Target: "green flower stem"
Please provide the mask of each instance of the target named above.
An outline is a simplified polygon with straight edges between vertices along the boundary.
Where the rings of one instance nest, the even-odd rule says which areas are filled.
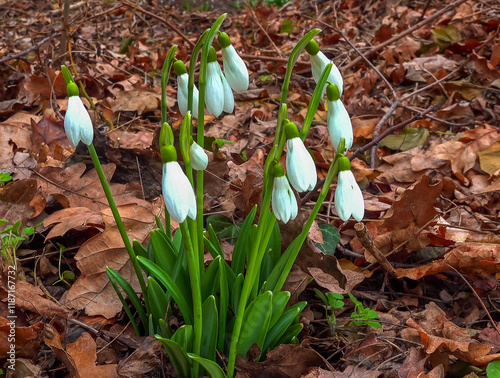
[[[149,313],[149,306],[147,298],[147,288],[142,273],[142,271],[136,257],[126,231],[125,227],[121,218],[116,204],[98,157],[93,144],[88,145],[88,149],[94,165],[107,199],[114,218],[127,251],[139,282],[144,299],[147,309],[147,313]]]
[[[188,267],[190,279],[193,298],[194,325],[194,329],[195,337],[194,335],[193,353],[199,356],[200,355],[202,336],[202,309],[201,288],[200,271],[197,257],[191,241],[191,236],[187,222],[183,222],[180,224],[184,245],[186,250],[188,261]],[[199,367],[197,363],[193,362],[194,372],[194,377],[198,376],[198,371]]]

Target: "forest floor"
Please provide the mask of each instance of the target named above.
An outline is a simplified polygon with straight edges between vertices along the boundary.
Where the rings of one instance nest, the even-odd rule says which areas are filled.
[[[365,200],[364,226],[340,220],[333,204],[334,184],[284,287],[292,293],[292,304],[304,300],[308,303],[299,320],[305,326],[299,336],[300,345],[270,353],[266,362],[239,361],[238,374],[242,377],[441,377],[484,376],[489,362],[500,360],[500,5],[495,0],[395,0],[293,1],[279,6],[239,1],[75,1],[64,18],[61,1],[0,0],[0,174],[4,182],[0,188],[0,217],[12,224],[20,221],[20,229],[37,226],[34,234],[16,247],[18,266],[15,293],[16,372],[9,370],[9,277],[5,261],[0,275],[0,367],[11,377],[165,377],[175,371],[156,339],[136,336],[105,273],[110,262],[125,277],[133,277],[131,266],[85,146],[71,147],[63,129],[68,100],[60,67],[63,63],[73,71],[93,103],[94,142],[131,237],[145,244],[162,211],[161,188],[162,166],[158,146],[161,112],[160,74],[169,48],[178,44],[176,58],[188,62],[196,39],[224,12],[229,13],[221,28],[247,63],[251,88],[235,95],[235,113],[205,117],[205,137],[227,141],[220,146],[208,145],[210,160],[205,176],[204,212],[210,222],[218,223],[218,234],[233,235],[261,195],[264,161],[272,145],[288,55],[301,37],[315,27],[323,30],[316,38],[323,52],[339,67],[344,79],[343,101],[352,120],[355,141],[348,155]],[[315,87],[307,53],[302,54],[293,71],[287,102],[290,120],[302,126]],[[316,161],[319,179],[324,179],[335,154],[328,132],[326,108],[321,103],[305,143]],[[280,225],[284,249],[300,231],[318,195],[313,191],[301,197],[302,211],[294,221]],[[176,101],[176,81],[172,72],[167,91],[168,119],[177,137],[182,120]],[[334,324],[327,322],[327,308],[314,289],[346,295]],[[347,292],[378,315],[377,323],[353,325],[351,314],[356,309]],[[234,245],[231,237],[221,243],[229,262]],[[2,232],[2,254],[8,247]]]

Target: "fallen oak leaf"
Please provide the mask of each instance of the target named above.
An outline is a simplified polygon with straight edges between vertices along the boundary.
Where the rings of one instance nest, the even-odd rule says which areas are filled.
[[[45,241],[64,235],[67,232],[72,229],[79,231],[91,227],[104,228],[104,222],[100,214],[92,211],[84,207],[72,207],[60,210],[53,213],[46,218],[44,222],[44,226],[47,227],[55,225],[46,236]]]
[[[11,328],[11,323],[12,319],[7,319],[0,316],[0,359],[5,360],[6,358],[10,358],[11,350],[11,344],[15,344],[15,351],[14,355],[16,359],[21,357],[28,358],[34,358],[38,353],[38,349],[42,341],[42,331],[45,323],[38,322],[28,327],[17,327]],[[15,332],[15,340],[13,343],[10,337],[13,329]],[[16,324],[14,319],[14,325]]]

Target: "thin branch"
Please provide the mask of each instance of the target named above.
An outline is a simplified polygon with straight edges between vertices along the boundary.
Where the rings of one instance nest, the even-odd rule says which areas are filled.
[[[264,34],[270,42],[274,49],[280,57],[282,57],[282,53],[281,51],[276,45],[273,40],[262,26],[259,21],[253,10],[250,5],[248,1],[247,2],[247,6],[250,11],[255,22],[259,28]]]
[[[397,99],[391,106],[387,112],[381,119],[376,126],[373,131],[373,139],[379,138],[378,137],[383,126],[388,120],[390,118],[397,108],[401,103],[401,99]],[[378,147],[378,145],[374,145],[371,149],[370,158],[370,166],[371,168],[375,168],[376,162],[376,155]]]
[[[1,60],[0,58],[0,63],[3,63],[7,61],[12,60],[19,59],[28,54],[31,52],[39,50],[40,47],[54,37],[58,36],[61,32],[57,32],[43,39],[39,42],[29,48],[28,49],[16,54],[11,54],[4,56]]]

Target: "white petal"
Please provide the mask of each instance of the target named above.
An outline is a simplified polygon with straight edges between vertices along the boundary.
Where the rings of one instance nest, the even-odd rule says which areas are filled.
[[[180,111],[183,116],[185,115],[188,109],[188,85],[189,77],[187,73],[177,76],[177,81],[178,85],[177,94],[178,106]],[[194,117],[198,118],[198,104],[199,92],[196,86],[193,86],[193,111]]]
[[[352,175],[353,194],[352,203],[352,216],[359,222],[363,219],[364,215],[365,208],[364,207],[364,202],[363,195],[356,181],[354,176]]]
[[[297,214],[298,210],[297,203],[287,179],[284,175],[280,177],[275,177],[273,182],[272,201],[273,211],[277,219],[282,221],[286,223],[290,220],[295,218]]]
[[[178,162],[174,161],[163,164],[163,168],[162,191],[167,209],[173,219],[180,223],[184,221],[188,215],[194,220],[196,217],[196,201],[193,189],[187,177],[182,170]]]
[[[337,212],[339,216],[343,221],[347,221],[350,217],[352,213],[352,209],[354,188],[352,184],[353,179],[355,184],[355,180],[351,171],[340,171],[338,175],[338,182],[337,187],[335,193],[335,205]]]
[[[232,45],[227,46],[229,47],[222,49],[223,64],[224,68],[224,73],[226,77],[229,84],[234,91],[239,92],[243,91],[248,89],[249,83],[249,76],[248,71],[244,62],[240,56],[237,53]]]
[[[323,71],[328,64],[333,62],[328,59],[320,50],[317,55],[311,55],[311,66],[313,77],[317,84],[319,80]],[[328,79],[332,84],[336,84],[338,88],[341,96],[343,92],[343,81],[342,76],[339,70],[335,64],[333,64]]]
[[[219,76],[220,76],[223,87],[224,93],[224,103],[223,110],[227,113],[232,113],[234,110],[234,96],[232,92],[232,90],[222,71],[218,65]]]
[[[92,122],[88,113],[79,96],[70,96],[68,100],[68,105],[64,121],[64,125],[67,136],[72,146],[76,147],[80,141],[81,141],[87,145],[91,145],[93,138],[93,129]]]
[[[345,138],[345,146],[347,150],[351,148],[353,143],[353,132],[351,120],[347,111],[341,100],[335,101],[328,101],[328,115],[327,120],[328,128],[332,143],[334,148],[337,149],[341,138]]]
[[[190,148],[190,157],[192,168],[196,170],[204,170],[207,168],[208,162],[208,156],[205,151],[200,145],[195,142],[193,142]]]
[[[286,163],[287,173],[290,183],[298,192],[302,192],[314,189],[317,179],[316,169],[314,161],[299,137],[298,137],[287,140],[287,154]]]
[[[205,104],[207,109],[209,113],[217,117],[222,113],[224,105],[224,90],[222,82],[217,71],[221,69],[216,61],[207,64],[207,78],[205,98]]]

